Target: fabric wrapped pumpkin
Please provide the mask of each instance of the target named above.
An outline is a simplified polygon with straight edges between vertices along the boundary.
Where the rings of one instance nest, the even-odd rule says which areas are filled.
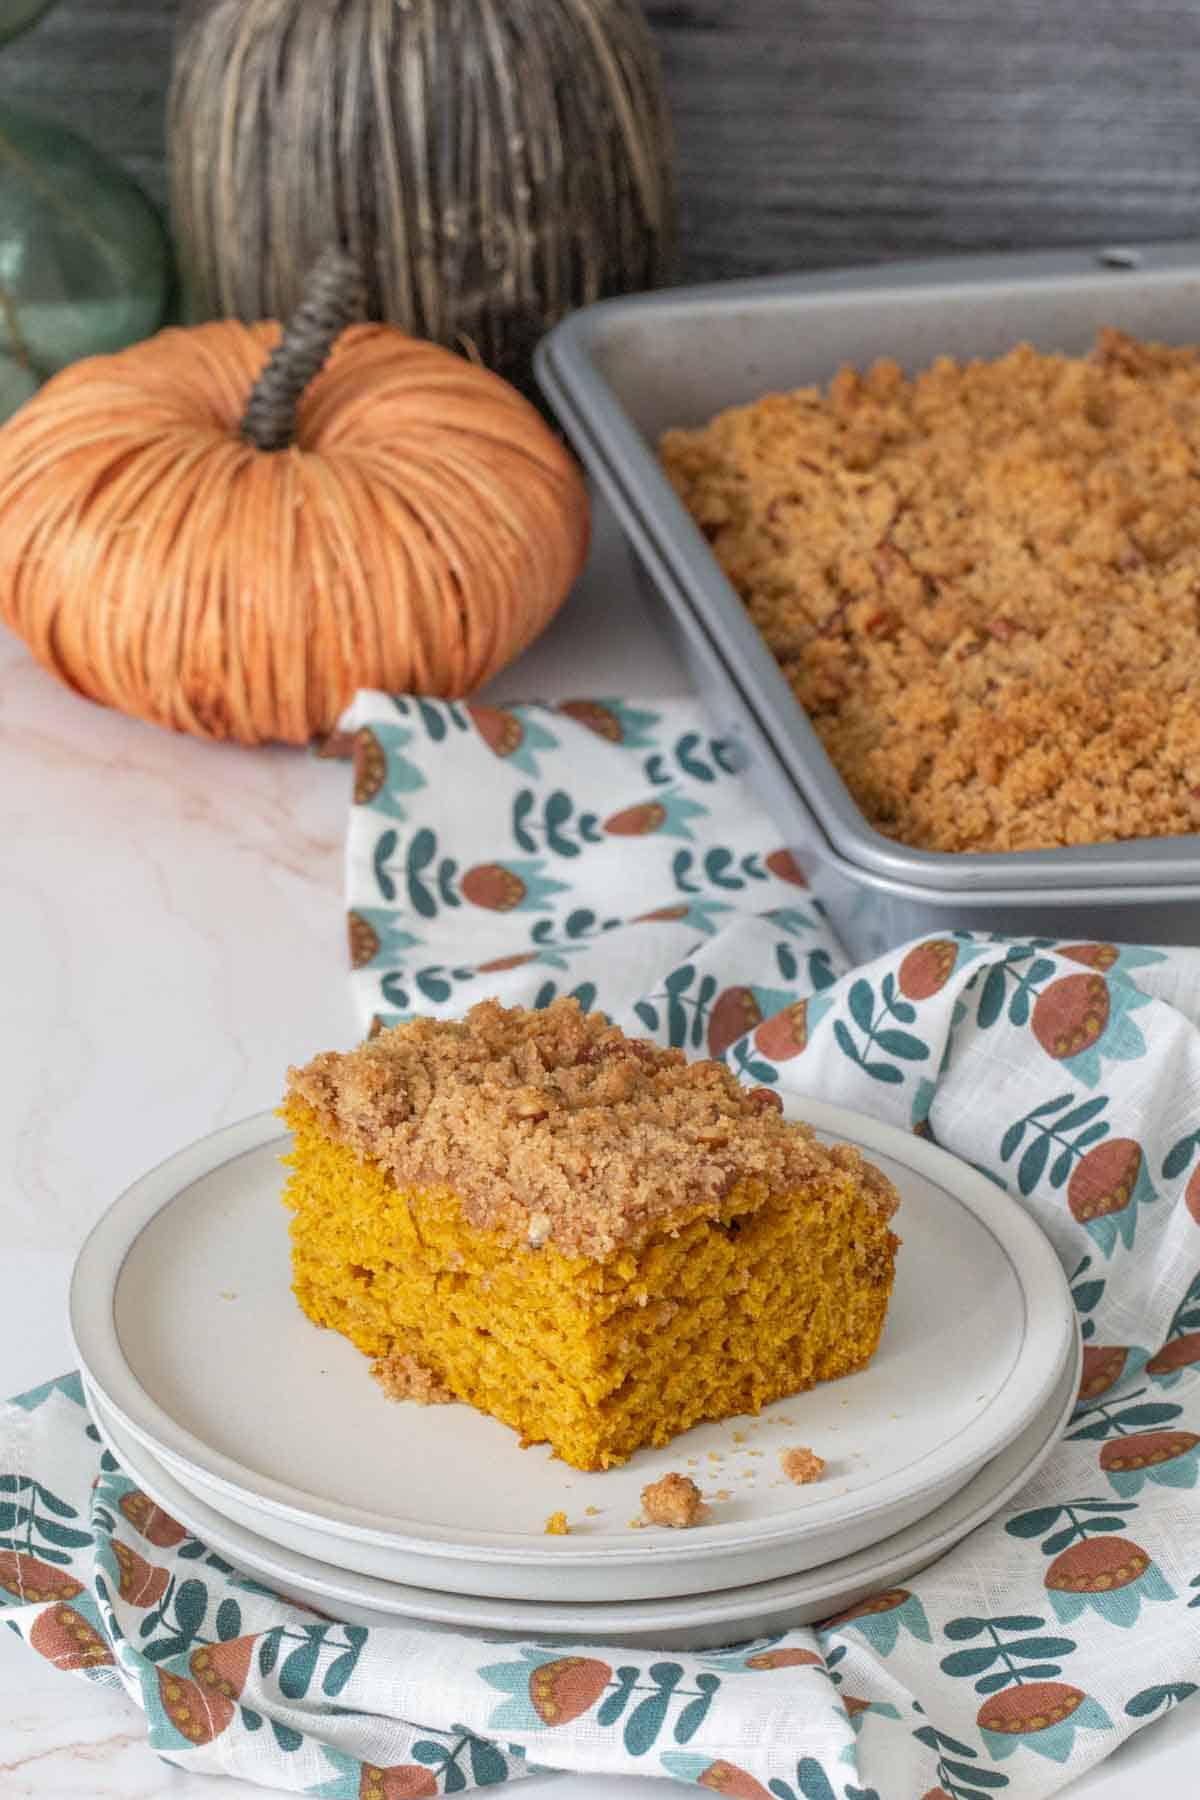
[[[225,322],[163,332],[131,350],[78,363],[55,377],[0,430],[0,614],[49,670],[83,695],[157,724],[211,738],[299,743],[330,731],[357,687],[460,697],[489,679],[545,627],[581,569],[588,539],[588,497],[577,466],[531,405],[496,375],[387,325],[345,325],[361,304],[345,258],[332,254],[318,268],[309,296],[290,326]]]

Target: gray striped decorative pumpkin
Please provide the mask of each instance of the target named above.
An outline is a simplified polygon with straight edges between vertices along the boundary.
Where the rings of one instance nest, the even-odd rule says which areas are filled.
[[[267,0],[194,0],[182,18],[169,106],[173,222],[192,317],[285,318],[296,307],[304,274],[326,242],[341,241],[367,277],[367,315],[470,353],[520,385],[527,385],[530,353],[539,336],[569,310],[604,295],[653,287],[671,274],[673,190],[667,116],[655,48],[637,0]]]

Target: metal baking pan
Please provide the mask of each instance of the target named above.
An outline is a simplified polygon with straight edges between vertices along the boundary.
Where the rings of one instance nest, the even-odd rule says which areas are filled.
[[[1126,921],[1125,933],[1161,941],[1200,942],[1200,837],[1193,835],[1030,852],[950,853],[913,850],[874,831],[859,810],[707,545],[668,482],[654,450],[664,428],[701,424],[722,408],[774,391],[828,380],[843,361],[863,365],[886,353],[914,372],[942,353],[960,358],[1000,354],[1018,342],[1081,354],[1105,324],[1170,343],[1200,337],[1200,241],[1113,249],[959,257],[675,290],[600,303],[570,317],[550,334],[536,353],[538,378],[668,607],[707,701],[745,742],[750,768],[782,825],[793,831],[802,812],[825,855],[865,890],[926,907],[961,920],[982,911],[996,930],[1052,910],[1057,930],[1082,904],[1093,921],[1101,908]]]
[[[716,647],[694,618],[648,541],[631,527],[636,567],[649,589],[668,598],[663,621],[699,692],[706,700],[718,734],[728,741],[826,909],[851,959],[864,962],[914,937],[968,928],[1016,937],[1039,936],[1121,943],[1200,944],[1200,883],[1130,883],[1111,887],[1047,885],[1039,889],[977,889],[946,894],[853,865],[831,845],[752,711],[743,702]]]

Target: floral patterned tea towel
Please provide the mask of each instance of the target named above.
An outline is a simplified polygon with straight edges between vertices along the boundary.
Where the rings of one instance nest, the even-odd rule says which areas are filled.
[[[1200,1760],[1200,1056],[1200,954],[1094,942],[1082,921],[1059,941],[1014,941],[950,931],[852,969],[798,869],[694,706],[597,700],[499,709],[361,695],[353,713],[356,794],[348,837],[349,940],[362,1026],[419,1012],[456,1015],[484,994],[536,1005],[564,992],[690,1054],[723,1056],[744,1079],[838,1102],[926,1135],[986,1172],[1042,1225],[1067,1269],[1086,1344],[1081,1398],[1064,1440],[1029,1487],[931,1569],[819,1626],[702,1654],[489,1638],[329,1619],[244,1577],[143,1496],[98,1445],[73,1375],[0,1407],[0,1595],[8,1624],[40,1655],[89,1679],[119,1684],[145,1708],[150,1743],[170,1762],[332,1800],[451,1794],[550,1769],[653,1775],[748,1800],[1042,1800],[1178,1704],[1194,1711]]]

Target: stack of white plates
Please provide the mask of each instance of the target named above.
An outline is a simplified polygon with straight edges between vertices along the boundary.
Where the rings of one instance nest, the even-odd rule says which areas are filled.
[[[1018,1205],[985,1178],[926,1141],[830,1106],[804,1100],[788,1107],[827,1139],[854,1142],[892,1177],[901,1194],[897,1280],[882,1344],[866,1371],[771,1406],[760,1416],[700,1427],[612,1472],[581,1474],[466,1406],[392,1406],[368,1376],[364,1359],[339,1336],[313,1327],[293,1300],[279,1155],[287,1145],[271,1113],[244,1122],[188,1148],[141,1180],[114,1205],[82,1247],[71,1287],[71,1324],[94,1422],[120,1463],[154,1501],[245,1571],[358,1622],[396,1621],[678,1648],[710,1646],[817,1620],[916,1573],[989,1518],[1028,1481],[1056,1443],[1076,1397],[1080,1350],[1071,1296],[1054,1251]],[[641,1487],[672,1469],[692,1475],[712,1502],[711,1522],[687,1532],[638,1527]],[[800,1489],[782,1475],[780,1451],[801,1443],[826,1458],[823,1478]],[[565,1511],[570,1534],[545,1536],[545,1520]]]

